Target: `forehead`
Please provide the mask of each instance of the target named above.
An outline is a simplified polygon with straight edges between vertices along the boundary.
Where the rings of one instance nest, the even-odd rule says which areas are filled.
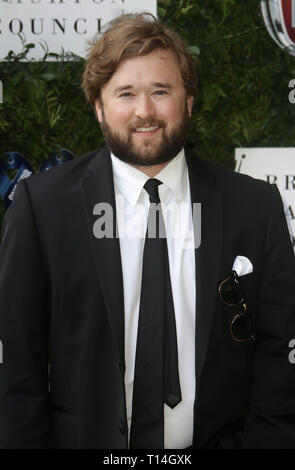
[[[115,71],[111,78],[102,88],[114,89],[119,86],[130,85],[134,86],[141,85],[145,85],[158,82],[170,84],[172,87],[183,86],[178,63],[173,53],[169,50],[158,49],[147,55],[134,57],[124,60]]]

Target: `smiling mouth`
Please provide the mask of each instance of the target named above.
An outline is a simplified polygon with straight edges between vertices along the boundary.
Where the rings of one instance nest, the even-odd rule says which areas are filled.
[[[159,128],[159,126],[152,126],[148,127],[137,127],[135,130],[136,133],[152,133],[158,130]]]

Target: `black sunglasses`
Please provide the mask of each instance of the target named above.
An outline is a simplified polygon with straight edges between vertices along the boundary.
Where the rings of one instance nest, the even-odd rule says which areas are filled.
[[[233,270],[230,276],[220,283],[219,288],[219,294],[221,299],[227,306],[239,307],[237,312],[232,320],[230,328],[232,338],[236,341],[241,342],[248,341],[252,340],[255,341],[255,337],[252,332],[252,324],[250,316],[247,311],[247,307],[243,293],[239,282],[239,278],[235,270]]]

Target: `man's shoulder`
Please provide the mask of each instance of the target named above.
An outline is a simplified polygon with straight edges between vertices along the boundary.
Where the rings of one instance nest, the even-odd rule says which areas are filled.
[[[193,177],[192,184],[193,191],[196,191],[196,195],[201,194],[206,198],[208,188],[214,189],[226,205],[227,208],[231,208],[236,211],[242,210],[244,212],[262,214],[266,212],[273,202],[273,197],[280,198],[279,193],[273,185],[265,181],[243,174],[234,171],[213,160],[201,158],[191,153],[188,159],[188,166],[192,168],[191,176]],[[206,189],[203,193],[201,188]]]
[[[62,188],[80,181],[83,176],[87,174],[87,169],[93,167],[94,165],[98,166],[100,161],[105,159],[108,153],[107,147],[102,147],[104,148],[91,151],[79,157],[77,157],[72,160],[62,163],[62,164],[45,171],[40,172],[31,176],[26,180],[29,190],[43,192],[52,189]]]
[[[227,192],[235,190],[240,192],[243,191],[268,191],[271,186],[268,182],[251,176],[246,174],[239,173],[232,169],[227,167],[216,161],[197,157],[195,157],[197,161],[197,165],[201,168],[203,172],[207,172],[216,182],[220,188]]]

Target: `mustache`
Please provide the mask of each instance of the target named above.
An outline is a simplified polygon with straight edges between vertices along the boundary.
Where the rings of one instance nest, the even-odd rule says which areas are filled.
[[[131,130],[135,132],[136,128],[143,127],[153,127],[166,128],[166,122],[162,120],[154,119],[150,118],[152,119],[138,120],[131,126]]]

